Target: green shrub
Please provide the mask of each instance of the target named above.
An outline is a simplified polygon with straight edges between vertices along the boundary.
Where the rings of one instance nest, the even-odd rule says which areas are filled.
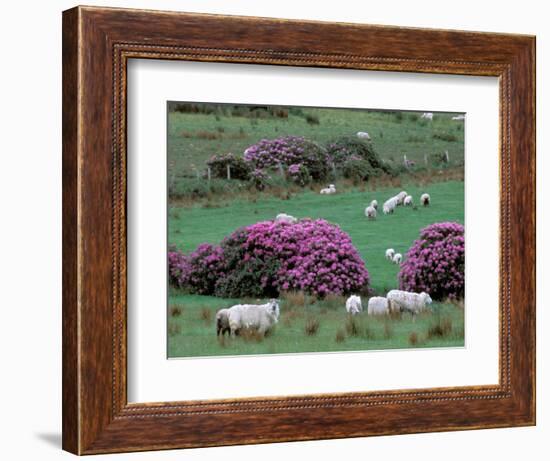
[[[345,178],[351,179],[355,182],[367,181],[374,174],[374,170],[368,161],[357,157],[353,157],[345,162],[342,167],[342,172]]]
[[[432,135],[433,139],[442,140],[442,141],[451,142],[455,142],[458,140],[457,136],[451,133],[437,132]]]
[[[251,172],[250,166],[242,157],[238,157],[231,153],[216,155],[211,156],[207,163],[208,167],[211,169],[212,177],[217,178],[227,178],[227,167],[229,166],[230,169],[231,179],[248,180]]]

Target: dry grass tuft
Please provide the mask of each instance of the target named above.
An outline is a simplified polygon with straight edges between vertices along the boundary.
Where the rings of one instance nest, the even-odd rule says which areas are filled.
[[[169,336],[173,336],[181,334],[181,326],[177,324],[169,324],[168,327],[168,334]]]
[[[408,341],[411,346],[416,346],[419,342],[419,338],[417,333],[413,331],[409,335]]]
[[[212,319],[212,312],[209,308],[203,307],[200,311],[200,319],[206,322],[206,323],[210,323]]]
[[[337,343],[341,343],[345,341],[346,337],[345,332],[343,329],[338,329],[336,333],[335,340]]]
[[[306,335],[311,336],[316,335],[320,327],[320,323],[318,319],[315,317],[310,317],[306,320],[304,328]]]
[[[386,340],[390,339],[394,336],[394,332],[390,322],[388,321],[387,320],[384,324],[384,337]]]
[[[452,332],[452,320],[447,317],[443,318],[439,318],[436,322],[431,324],[428,329],[427,334],[427,339],[448,337]]]
[[[181,316],[183,311],[183,307],[179,305],[175,305],[175,306],[170,307],[170,316],[175,317],[179,317]]]
[[[249,342],[256,342],[258,343],[263,341],[264,337],[263,335],[258,332],[258,330],[250,328],[243,328],[239,330],[239,337],[241,337],[244,341]]]
[[[281,293],[281,296],[285,302],[285,307],[304,307],[306,304],[307,297],[305,293],[301,291],[290,291]]]

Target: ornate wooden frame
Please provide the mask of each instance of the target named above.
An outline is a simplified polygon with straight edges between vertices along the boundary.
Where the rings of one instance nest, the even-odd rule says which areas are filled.
[[[531,36],[418,29],[379,26],[86,7],[79,7],[63,12],[63,449],[81,454],[286,441],[529,425],[535,424],[535,38]],[[207,61],[494,76],[500,79],[500,163],[501,167],[500,226],[500,383],[495,386],[459,387],[394,391],[144,404],[128,404],[126,397],[126,195],[126,63],[131,58]]]

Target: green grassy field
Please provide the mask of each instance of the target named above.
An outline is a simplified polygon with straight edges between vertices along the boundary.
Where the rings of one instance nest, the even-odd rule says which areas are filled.
[[[414,321],[408,314],[399,319],[385,316],[372,317],[362,314],[350,319],[343,307],[346,298],[335,298],[299,306],[287,299],[281,300],[281,317],[273,332],[264,338],[254,336],[217,339],[215,332],[215,313],[217,309],[235,304],[238,300],[184,294],[173,291],[170,298],[171,306],[168,323],[168,357],[184,357],[280,353],[376,350],[417,347],[464,347],[464,311],[461,307],[450,304],[433,304],[433,314],[421,314]]]
[[[208,158],[214,154],[233,153],[239,156],[248,147],[261,139],[290,135],[303,136],[322,144],[342,136],[354,135],[359,131],[368,131],[378,153],[385,160],[400,163],[405,153],[408,159],[416,161],[418,165],[424,165],[424,154],[440,153],[446,150],[450,153],[451,165],[461,165],[464,159],[464,123],[451,120],[454,113],[435,114],[432,122],[420,119],[418,113],[406,112],[395,114],[385,112],[360,110],[304,108],[305,113],[319,118],[319,124],[309,124],[304,117],[291,114],[286,119],[278,118],[255,119],[215,114],[197,114],[173,112],[168,112],[168,155],[171,173],[179,177],[192,174],[195,169],[202,170]],[[440,139],[439,135],[446,139],[456,139],[451,141]]]
[[[385,261],[385,250],[390,247],[404,255],[418,235],[420,229],[434,222],[449,221],[464,223],[464,183],[458,181],[438,182],[424,187],[408,184],[402,185],[418,202],[420,194],[426,191],[431,194],[432,206],[413,208],[399,207],[393,215],[385,216],[380,212],[376,221],[368,221],[364,214],[364,209],[372,199],[377,199],[380,204],[389,197],[399,192],[398,188],[386,188],[371,192],[354,191],[332,195],[323,195],[310,191],[297,194],[288,200],[259,195],[250,200],[236,200],[228,202],[219,208],[209,208],[199,204],[192,207],[171,206],[169,212],[168,241],[186,253],[193,250],[202,242],[216,244],[239,227],[274,218],[277,214],[283,212],[299,218],[322,218],[337,224],[349,235],[365,262],[371,277],[371,286],[376,292],[383,293],[396,286],[398,267]]]

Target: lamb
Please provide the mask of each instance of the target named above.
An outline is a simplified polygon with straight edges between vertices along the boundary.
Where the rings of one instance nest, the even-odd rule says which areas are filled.
[[[220,337],[220,333],[223,337],[227,331],[228,335],[231,332],[229,324],[229,309],[225,308],[217,311],[216,316],[216,322],[217,336]]]
[[[298,219],[292,216],[285,213],[280,213],[275,217],[275,222],[282,222],[292,224],[298,223]]]
[[[350,315],[354,315],[358,314],[363,311],[361,300],[360,296],[355,295],[352,295],[347,299],[346,304],[346,310]]]
[[[269,330],[277,323],[280,313],[279,303],[276,299],[272,299],[268,303],[260,305],[246,304],[239,304],[227,309],[227,314],[222,313],[221,317],[223,320],[223,315],[227,315],[231,336],[235,336],[239,330],[243,328],[256,330],[260,335],[264,335]]]
[[[320,194],[332,194],[336,193],[336,189],[334,185],[332,184],[330,184],[328,188],[325,188],[321,189]]]
[[[360,139],[364,139],[369,140],[371,139],[369,133],[367,132],[363,132],[359,131],[361,132],[357,132],[356,136]]]
[[[421,119],[433,120],[433,113],[431,113],[427,112],[429,113],[424,113],[421,115]]]
[[[426,310],[430,309],[429,305],[433,302],[428,293],[423,292],[419,294],[415,293],[398,290],[392,290],[386,295],[390,305],[390,311],[408,312],[412,314],[414,319],[417,314]]]
[[[402,205],[404,201],[407,196],[408,195],[406,191],[401,191],[400,193],[395,196],[395,197],[397,201],[397,205]]]
[[[387,260],[392,261],[395,254],[395,250],[392,248],[388,248],[385,253],[385,256]]]
[[[411,195],[407,195],[404,200],[403,203],[404,206],[412,206],[413,204],[413,197]]]
[[[424,206],[428,206],[430,205],[430,201],[431,199],[429,194],[427,193],[423,193],[420,198],[420,203]]]
[[[388,299],[384,297],[371,297],[368,302],[368,306],[367,313],[369,316],[374,315],[388,315],[390,312]]]
[[[365,216],[370,219],[376,219],[377,215],[377,211],[374,207],[370,206],[368,206],[365,210]]]
[[[397,265],[399,265],[401,263],[402,259],[402,254],[400,253],[395,253],[392,259],[392,262]]]
[[[376,209],[377,211],[378,207],[378,203],[377,200],[373,200],[370,202],[370,206]]]

